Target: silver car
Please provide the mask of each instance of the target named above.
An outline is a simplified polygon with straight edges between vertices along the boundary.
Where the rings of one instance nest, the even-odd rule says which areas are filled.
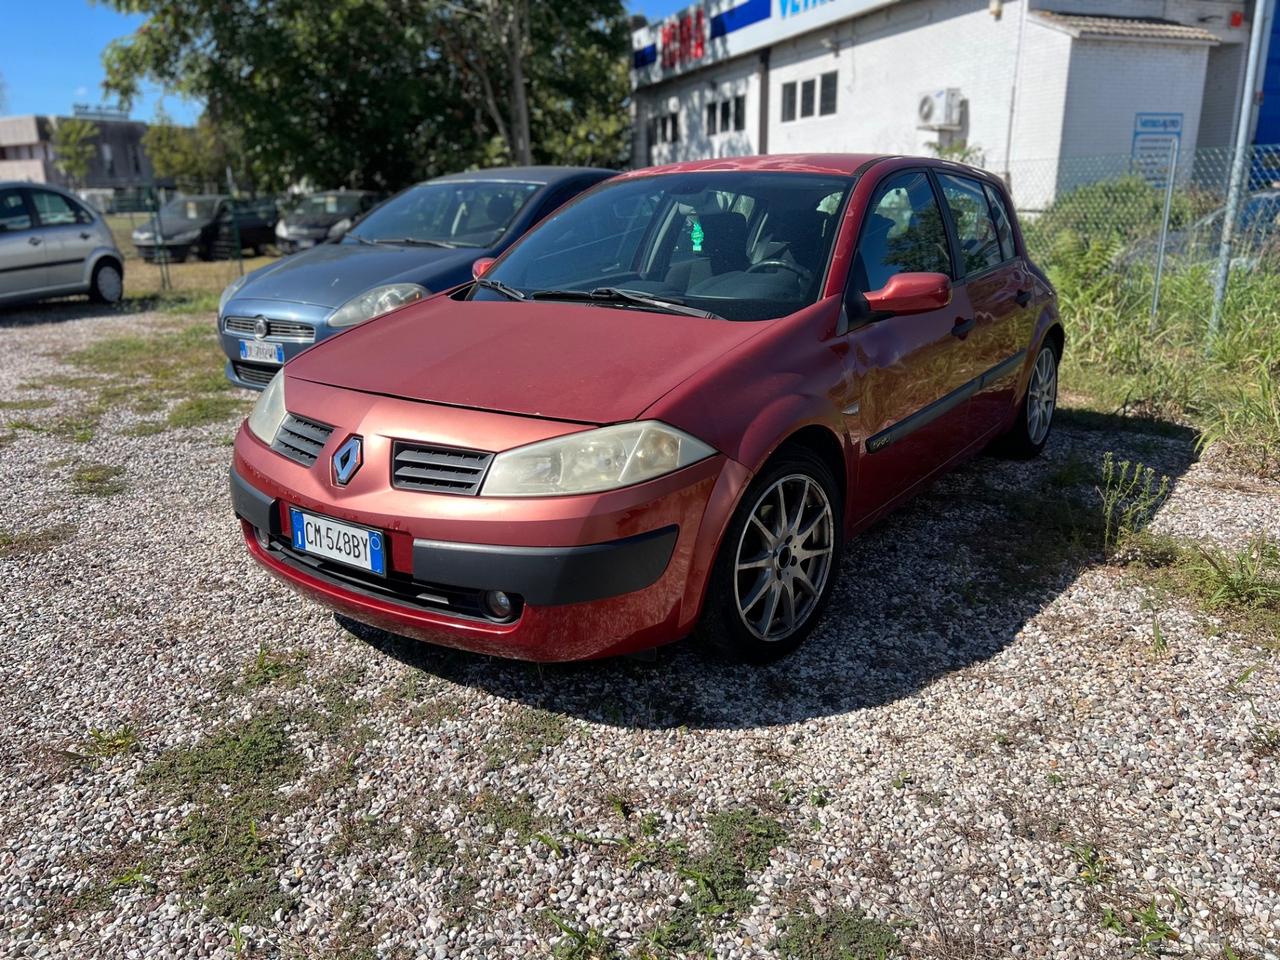
[[[70,193],[54,186],[16,182],[0,182],[0,304],[85,293],[97,302],[118,303],[123,295],[123,258],[103,217]]]

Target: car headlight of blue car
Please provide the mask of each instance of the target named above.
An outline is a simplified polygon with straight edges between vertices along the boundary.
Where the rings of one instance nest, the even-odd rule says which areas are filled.
[[[343,327],[352,326],[386,313],[408,303],[422,299],[428,295],[430,291],[421,285],[413,283],[395,283],[372,288],[350,299],[344,304],[329,318],[328,323],[331,327]]]

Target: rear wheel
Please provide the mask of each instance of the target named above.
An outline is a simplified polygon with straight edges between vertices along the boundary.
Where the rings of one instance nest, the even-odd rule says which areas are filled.
[[[92,275],[89,294],[91,299],[96,302],[108,304],[114,304],[119,303],[123,295],[123,283],[121,270],[116,264],[108,262],[97,264]]]
[[[828,599],[841,554],[841,515],[836,484],[829,468],[820,458],[802,447],[783,451],[751,485],[728,527],[712,575],[701,627],[706,640],[732,659],[755,663],[772,662],[797,648],[815,626]]]
[[[1045,340],[1039,349],[1024,396],[1014,423],[999,445],[1002,451],[1013,457],[1027,459],[1037,456],[1045,446],[1051,429],[1056,406],[1058,379],[1059,349],[1053,340]]]

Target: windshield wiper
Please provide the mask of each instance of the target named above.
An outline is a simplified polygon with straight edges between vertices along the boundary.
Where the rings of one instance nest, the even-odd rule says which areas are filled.
[[[669,313],[706,319],[725,319],[715,313],[690,306],[681,301],[637,291],[611,287],[598,287],[589,291],[571,290],[538,290],[529,295],[532,299],[567,300],[622,305],[634,305]]]
[[[501,281],[482,277],[475,280],[477,285],[487,289],[491,289],[513,300],[518,300],[522,301],[527,299],[526,294],[519,290],[506,284]]]
[[[433,239],[423,239],[408,237],[402,238],[388,238],[380,239],[373,242],[384,244],[422,245],[439,247],[449,249],[454,249],[458,247],[458,244],[448,241]]]
[[[358,235],[357,234],[346,234],[359,242],[359,243],[367,245],[377,245],[378,242]]]

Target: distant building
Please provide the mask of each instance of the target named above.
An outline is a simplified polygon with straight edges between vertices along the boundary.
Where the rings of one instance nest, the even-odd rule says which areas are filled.
[[[1253,5],[1247,0],[702,0],[671,17],[633,30],[632,79],[635,109],[633,163],[638,166],[714,156],[823,151],[919,154],[948,147],[977,149],[986,168],[1009,177],[1020,206],[1036,208],[1082,180],[1111,172],[1101,163],[1158,177],[1177,148],[1181,175],[1190,175],[1196,148],[1230,146],[1238,110]]]
[[[128,119],[126,115],[117,111],[76,108],[77,116],[95,124],[98,131],[94,153],[87,176],[76,187],[80,193],[94,199],[126,191],[133,192],[154,183],[154,170],[143,146],[143,137],[148,127],[147,123]],[[66,176],[58,169],[53,141],[57,125],[70,118],[41,115],[0,117],[0,180],[15,180],[69,186]]]

